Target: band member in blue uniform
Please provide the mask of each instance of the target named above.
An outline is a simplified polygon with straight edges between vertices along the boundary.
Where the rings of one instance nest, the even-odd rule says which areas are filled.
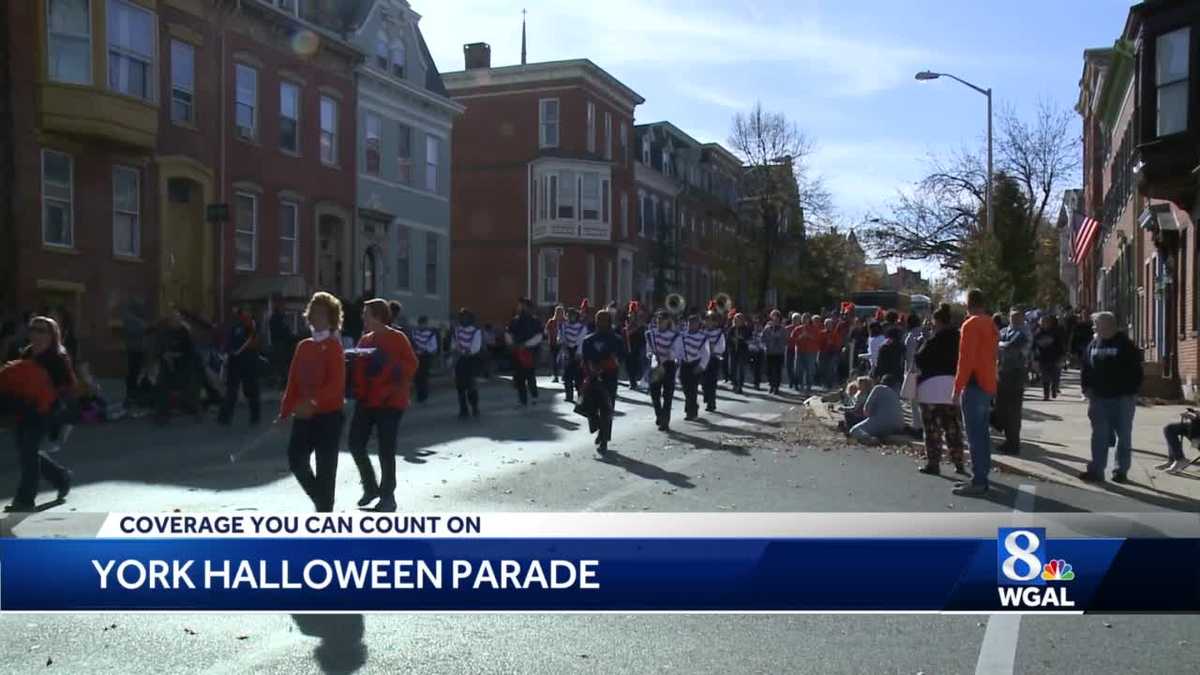
[[[560,347],[560,353],[563,360],[563,382],[566,401],[573,402],[582,382],[582,376],[578,353],[578,349],[586,335],[586,327],[580,320],[580,311],[573,307],[568,310],[565,322],[560,324],[558,340]]]
[[[640,315],[640,307],[638,301],[631,301],[628,306],[626,321],[622,332],[626,348],[625,365],[630,389],[636,391],[643,374],[644,354],[646,346],[646,328],[642,323]]]
[[[704,332],[707,338],[710,357],[702,382],[704,401],[708,412],[716,412],[716,395],[718,382],[726,352],[726,342],[725,331],[721,324],[720,317],[716,311],[709,311],[706,316]]]
[[[669,431],[671,409],[678,365],[683,359],[684,354],[681,334],[675,329],[671,315],[664,311],[658,314],[656,326],[647,336],[648,346],[651,352],[651,369],[650,395],[655,412],[658,428],[663,431]]]
[[[518,313],[509,323],[506,332],[506,339],[511,350],[514,373],[513,382],[518,394],[519,405],[523,407],[528,406],[530,397],[535,406],[538,398],[538,391],[536,379],[536,365],[539,348],[543,337],[542,331],[543,327],[534,317],[532,302],[527,298],[520,298],[518,308]]]
[[[472,312],[465,308],[459,311],[458,325],[454,332],[452,346],[456,355],[455,370],[455,382],[459,405],[459,419],[465,419],[472,414],[476,419],[480,416],[478,391],[475,379],[480,367],[480,356],[483,345],[482,331],[475,325],[475,318]]]
[[[612,432],[614,405],[617,395],[619,379],[619,362],[626,356],[624,340],[612,328],[614,312],[602,310],[595,314],[596,330],[584,339],[579,349],[584,379],[581,407],[588,416],[590,430],[597,433],[596,443],[598,452],[603,455],[607,452]]]
[[[417,320],[417,327],[412,333],[412,342],[419,361],[418,369],[414,381],[415,392],[418,403],[423,403],[428,399],[429,391],[429,376],[431,368],[439,352],[439,340],[437,331],[428,327],[428,317],[420,316]]]
[[[702,328],[700,317],[693,314],[689,319],[687,329],[681,335],[684,354],[680,367],[679,374],[684,393],[685,405],[685,420],[694,422],[698,417],[698,392],[701,379],[709,364],[710,358],[708,336]]]

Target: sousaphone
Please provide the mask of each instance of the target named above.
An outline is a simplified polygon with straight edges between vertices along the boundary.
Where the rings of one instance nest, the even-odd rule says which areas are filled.
[[[686,309],[686,300],[680,295],[676,293],[673,293],[666,297],[665,306],[667,311],[674,316],[680,316]]]

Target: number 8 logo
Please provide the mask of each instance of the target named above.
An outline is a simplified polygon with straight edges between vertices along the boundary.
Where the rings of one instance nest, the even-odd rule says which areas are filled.
[[[1004,547],[1009,556],[1002,562],[1002,572],[1006,578],[1016,581],[1030,581],[1036,579],[1042,571],[1042,561],[1034,554],[1041,546],[1041,541],[1036,534],[1028,530],[1017,530],[1008,533],[1004,540]],[[1025,565],[1027,572],[1023,574],[1018,574],[1016,569],[1018,560]],[[1024,546],[1019,545],[1018,539],[1024,539]]]

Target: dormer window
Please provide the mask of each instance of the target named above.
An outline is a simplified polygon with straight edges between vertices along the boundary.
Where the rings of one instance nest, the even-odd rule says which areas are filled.
[[[1156,74],[1155,78],[1157,93],[1157,135],[1161,137],[1187,131],[1189,112],[1188,107],[1190,71],[1190,29],[1185,27],[1159,36],[1156,41]]]
[[[406,74],[406,49],[403,42],[397,41],[391,45],[391,72],[393,76],[400,79],[404,79]]]
[[[664,148],[662,152],[661,161],[662,169],[662,173],[667,176],[672,176],[671,157],[671,152],[669,148]]]
[[[389,70],[390,58],[390,46],[385,34],[381,34],[377,37],[374,59],[376,68],[385,72]]]
[[[648,132],[647,134],[642,137],[642,161],[644,165],[649,166],[651,165],[651,140]]]

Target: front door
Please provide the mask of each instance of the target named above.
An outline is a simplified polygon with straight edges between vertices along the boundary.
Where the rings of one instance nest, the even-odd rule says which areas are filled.
[[[202,316],[213,316],[212,294],[205,289],[207,238],[211,234],[205,222],[202,188],[200,184],[183,178],[172,178],[168,180],[167,202],[162,230],[164,239],[163,254],[163,308],[174,306]]]
[[[336,216],[322,215],[319,222],[317,280],[318,289],[327,291],[343,297],[346,272],[342,247],[345,224]]]

